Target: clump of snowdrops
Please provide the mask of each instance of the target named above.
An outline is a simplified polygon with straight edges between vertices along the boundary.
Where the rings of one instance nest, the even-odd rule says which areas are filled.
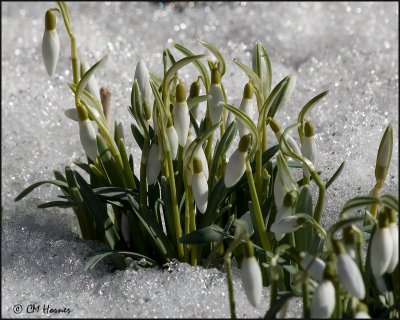
[[[315,168],[318,157],[314,127],[307,113],[329,92],[325,91],[310,99],[299,111],[297,122],[284,129],[274,117],[290,98],[295,86],[295,76],[288,75],[272,89],[272,67],[266,50],[259,41],[254,45],[251,68],[236,58],[234,63],[246,73],[249,82],[243,84],[243,97],[239,106],[231,105],[224,89],[226,68],[224,59],[218,49],[209,42],[198,40],[216,59],[208,61],[208,68],[203,64],[204,54],[196,55],[182,45],[176,43],[172,46],[185,57],[177,60],[169,48],[163,51],[164,74],[160,77],[150,72],[142,59],[136,66],[128,110],[132,117],[131,131],[142,153],[136,177],[133,158],[126,147],[122,123],[115,122],[113,132],[110,122],[110,92],[105,88],[100,89],[94,74],[107,61],[106,56],[91,67],[77,52],[75,36],[66,4],[58,1],[58,7],[46,11],[42,49],[46,72],[52,77],[56,69],[60,48],[56,17],[60,15],[70,39],[73,80],[68,85],[74,97],[75,107],[64,111],[67,117],[77,122],[81,145],[87,157],[86,162],[73,161],[82,171],[66,167],[64,172],[54,171],[55,179],[38,182],[25,189],[15,200],[21,199],[40,185],[48,183],[58,186],[62,192],[59,200],[38,205],[42,208],[57,207],[72,208],[77,216],[83,239],[98,240],[105,243],[109,249],[93,252],[85,268],[90,269],[103,258],[109,257],[117,269],[129,268],[135,259],[145,266],[161,265],[174,259],[194,265],[209,266],[214,259],[225,258],[231,316],[235,317],[231,264],[232,255],[240,263],[243,287],[250,303],[255,307],[260,303],[263,286],[271,286],[271,302],[266,317],[283,316],[290,297],[302,296],[304,318],[355,317],[399,317],[395,302],[399,301],[398,234],[398,198],[381,193],[391,160],[393,135],[391,125],[387,127],[379,146],[375,172],[376,184],[369,195],[349,200],[342,209],[339,221],[325,231],[320,224],[324,209],[325,193],[342,171],[344,162],[329,180],[323,181]],[[199,74],[188,87],[177,73],[188,64],[194,64]],[[316,203],[310,190],[312,182],[319,188]],[[267,128],[274,132],[276,141],[267,141]],[[303,178],[296,182],[293,170],[301,170]],[[300,145],[292,136],[292,131],[297,128]],[[200,119],[198,109],[205,107],[205,117]],[[230,158],[225,159],[229,148],[235,149]],[[364,207],[362,216],[353,213]]]

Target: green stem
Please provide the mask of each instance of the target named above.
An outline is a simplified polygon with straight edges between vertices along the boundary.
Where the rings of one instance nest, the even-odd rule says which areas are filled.
[[[146,171],[148,154],[150,147],[150,141],[148,136],[146,136],[145,139],[142,153],[141,157],[140,172],[140,204],[142,208],[147,206],[147,192]]]
[[[262,176],[262,152],[261,148],[258,148],[255,155],[256,163],[255,182],[256,189],[258,198],[261,199],[261,194]]]
[[[231,319],[236,319],[235,304],[233,286],[232,276],[231,261],[231,254],[230,252],[225,255],[225,264],[227,275],[228,289],[229,297],[230,311]]]
[[[271,251],[271,246],[265,230],[263,219],[260,206],[257,195],[250,163],[247,159],[246,161],[246,172],[252,200],[254,210],[250,210],[250,212],[254,212],[254,216],[253,219],[256,223],[255,227],[259,235],[263,248],[267,251]]]
[[[189,188],[188,193],[189,213],[190,220],[189,231],[193,233],[196,229],[195,210],[194,204],[193,193],[191,188]],[[198,263],[197,258],[197,246],[192,244],[191,249],[191,265],[196,267]]]
[[[189,196],[189,191],[190,187],[186,187],[185,190],[185,216],[184,229],[184,233],[185,235],[190,233],[190,219]],[[184,246],[184,261],[188,263],[189,263],[190,245],[186,244]]]
[[[310,318],[309,301],[308,283],[308,275],[305,273],[302,283],[303,301],[303,315],[304,319],[308,319]]]

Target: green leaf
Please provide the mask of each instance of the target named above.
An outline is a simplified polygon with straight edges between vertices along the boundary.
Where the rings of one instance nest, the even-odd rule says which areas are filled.
[[[164,75],[164,77],[167,71],[176,61],[169,49],[165,49],[164,51],[163,49],[163,59]]]
[[[193,114],[191,110],[189,110],[189,112],[190,120],[196,134],[196,136],[199,136],[201,134],[196,119]]]
[[[266,67],[266,71],[264,96],[267,97],[271,89],[272,83],[272,68],[268,53],[267,52],[263,45],[261,43],[261,49],[262,55],[261,55],[264,60]]]
[[[225,74],[226,68],[225,62],[223,57],[219,50],[212,44],[209,42],[202,40],[197,40],[197,41],[208,49],[217,59],[219,63],[219,68],[221,76],[221,77]]]
[[[74,160],[73,162],[80,168],[82,169],[89,174],[90,174],[91,171],[90,168],[89,164],[83,162],[79,160]]]
[[[263,152],[262,157],[262,162],[264,166],[279,150],[279,145],[274,145]],[[252,170],[254,171],[256,167],[256,163],[254,158],[253,161],[251,163]]]
[[[174,219],[172,203],[170,187],[169,183],[165,176],[161,176],[161,193],[163,202],[163,206],[164,218],[166,227],[167,235],[170,241],[174,246],[175,250],[176,249],[178,248],[175,246],[176,242],[176,237],[174,223]]]
[[[252,80],[255,86],[255,88],[260,94],[262,91],[262,83],[260,79],[256,73],[251,69],[241,62],[239,59],[236,58],[232,61],[236,64],[246,73],[250,80]]]
[[[142,151],[144,143],[144,138],[142,134],[136,125],[132,123],[131,126],[131,130],[134,137],[136,141],[138,146],[139,146]]]
[[[46,203],[40,204],[36,207],[41,208],[49,208],[54,207],[67,208],[71,207],[76,206],[76,203],[73,201],[52,201]]]
[[[64,176],[61,172],[57,170],[53,170],[53,172],[55,179],[63,182],[67,182],[66,178]]]
[[[383,205],[392,209],[396,211],[397,212],[399,211],[398,206],[398,199],[391,195],[386,194],[386,195],[381,196],[381,198]]]
[[[352,218],[343,219],[337,222],[329,228],[327,233],[330,237],[334,235],[337,231],[353,224],[364,220],[364,217],[350,217]]]
[[[277,314],[288,300],[293,297],[294,297],[294,293],[292,292],[280,292],[277,299],[274,302],[270,307],[264,317],[264,319],[275,319]]]
[[[267,117],[269,117],[273,118],[278,110],[285,104],[285,102],[289,100],[294,90],[295,82],[295,78],[290,76],[286,76],[281,82],[284,82],[283,87],[280,89],[272,103],[268,111]]]
[[[328,188],[338,177],[341,173],[344,167],[345,163],[345,161],[342,162],[342,163],[336,171],[328,181],[325,186],[326,189],[328,189]]]
[[[206,101],[212,96],[208,95],[201,95],[203,96],[192,97],[194,98],[189,98],[187,99],[187,103],[189,110],[193,108],[195,106],[204,101]]]
[[[111,184],[110,185],[123,187],[125,184],[123,175],[113,158],[111,152],[104,142],[101,136],[97,134],[97,144],[99,157],[100,161],[103,166],[106,173]]]
[[[309,216],[313,217],[313,208],[312,197],[309,186],[305,185],[301,190],[296,204],[295,213],[304,213],[309,215]],[[295,232],[296,247],[303,251],[307,251],[311,245],[313,237],[313,229],[311,225],[307,223],[301,228]]]
[[[199,228],[204,227],[210,225],[215,218],[215,213],[217,212],[218,208],[222,202],[226,199],[227,195],[235,189],[235,187],[231,188],[228,192],[222,177],[217,183],[214,188],[212,194],[209,194],[209,198],[207,208],[205,213],[199,217]],[[235,185],[238,186],[239,184]]]
[[[19,201],[31,192],[36,188],[44,184],[51,184],[55,185],[59,187],[63,190],[67,192],[69,191],[68,186],[68,184],[62,181],[56,180],[45,180],[43,181],[42,181],[35,183],[28,187],[19,194],[14,200],[15,201]]]
[[[181,243],[188,244],[203,245],[211,242],[220,240],[221,236],[220,232],[221,232],[225,231],[220,227],[214,224],[200,229],[198,229],[186,235],[182,236],[179,240]]]
[[[356,197],[346,202],[342,210],[342,213],[347,212],[345,211],[353,210],[360,207],[364,207],[375,203],[380,203],[380,199],[378,198],[367,196],[362,196],[360,197]]]

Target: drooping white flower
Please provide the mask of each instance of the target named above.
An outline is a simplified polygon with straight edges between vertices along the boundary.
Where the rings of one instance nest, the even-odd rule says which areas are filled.
[[[283,133],[283,130],[277,120],[271,118],[269,123],[271,128],[275,134],[276,138],[278,142],[278,144]],[[296,141],[289,135],[287,135],[287,141],[289,146],[293,152],[294,153],[300,156],[302,155],[299,147]]]
[[[243,97],[239,108],[242,111],[252,119],[253,117],[253,101],[252,97],[253,93],[253,87],[251,83],[247,83],[244,89]],[[249,130],[246,125],[245,125],[239,120],[237,125],[238,127],[239,137],[249,134]]]
[[[127,216],[124,212],[121,217],[121,229],[122,235],[124,239],[127,245],[129,249],[131,245],[131,243],[129,228],[129,224]]]
[[[190,89],[189,98],[194,98],[199,96],[200,94],[200,86],[199,79],[198,79],[192,83]],[[200,104],[196,104],[194,105],[193,105],[190,111],[191,111],[195,119],[197,118],[198,110],[198,105]]]
[[[361,300],[365,298],[365,287],[361,273],[355,261],[347,254],[343,245],[340,241],[333,241],[335,252],[337,256],[337,271],[340,282],[345,289],[351,294]]]
[[[43,35],[42,44],[42,53],[43,59],[47,73],[51,76],[54,74],[59,56],[60,48],[60,42],[58,34],[56,28],[56,17],[53,11],[51,9],[47,11],[45,17],[45,30]]]
[[[277,174],[276,178],[275,176],[274,187],[274,197],[275,203],[277,208],[279,208],[283,205],[283,201],[285,194],[285,189],[283,184],[282,179],[280,175],[280,171],[278,169]]]
[[[323,279],[324,272],[326,265],[324,261],[323,260],[308,253],[305,253],[300,262],[301,267],[308,273],[308,275],[318,281],[322,281]]]
[[[353,225],[346,227],[343,230],[343,238],[344,244],[346,251],[350,256],[352,259],[356,261],[358,255],[357,250],[357,246],[355,240],[354,230],[352,229],[356,228]]]
[[[178,144],[179,146],[178,140],[178,136],[177,132],[172,124],[173,123],[169,123],[166,130],[168,138],[171,151],[172,159],[175,159],[177,155],[178,149]]]
[[[219,104],[224,101],[221,85],[221,76],[218,68],[214,68],[211,72],[211,83],[209,91],[210,98],[209,103],[209,114],[213,126],[220,121],[223,109],[222,105]]]
[[[387,273],[392,273],[395,269],[398,263],[399,255],[399,233],[398,226],[396,220],[396,214],[394,210],[389,210],[388,217],[389,215],[389,229],[391,234],[393,247],[393,251],[389,265],[387,269]]]
[[[200,147],[195,156],[201,160],[203,172],[207,181],[208,181],[209,175],[209,171],[208,164],[204,151],[202,147]],[[186,143],[185,148],[187,151],[187,149],[191,143],[195,140],[194,136],[189,130],[189,134]]]
[[[79,128],[80,140],[83,148],[88,158],[95,162],[97,155],[97,145],[96,132],[90,120],[89,120],[87,111],[82,105],[78,105],[77,110],[79,122]]]
[[[179,145],[183,147],[185,146],[189,130],[190,124],[190,118],[188,106],[186,100],[186,96],[185,89],[183,84],[179,83],[176,88],[176,103],[174,107],[172,112],[174,123],[175,128],[177,132],[178,136]]]
[[[277,234],[278,233],[283,234],[290,233],[296,231],[300,228],[301,228],[304,222],[305,222],[304,218],[300,217],[295,216],[297,215],[292,215],[287,217],[286,217],[279,219],[281,220],[276,221],[272,224],[270,229],[273,233]]]
[[[191,180],[193,195],[195,202],[197,207],[201,213],[205,213],[207,208],[208,200],[208,184],[202,169],[202,161],[198,158],[194,158],[193,162],[193,166],[194,172],[192,176]]]
[[[92,74],[87,84],[87,88],[90,93],[96,98],[100,101],[101,101],[100,92],[100,90],[96,79],[94,75]],[[81,63],[81,68],[82,74],[86,73],[90,68],[90,67],[86,60],[82,60]]]
[[[305,123],[304,130],[304,135],[305,135],[301,145],[301,152],[304,157],[311,161],[311,162],[315,167],[317,156],[317,150],[315,142],[314,133],[314,129],[312,124],[309,120]],[[303,164],[303,174],[308,178],[310,177],[310,173],[307,167]]]
[[[330,318],[335,308],[335,290],[334,286],[330,280],[323,280],[314,292],[314,293],[310,307],[310,318]]]
[[[295,200],[293,196],[288,191],[285,196],[284,198],[282,207],[278,208],[275,218],[275,219],[274,223],[284,218],[291,216],[293,212],[294,200]],[[279,241],[285,236],[285,233],[276,232],[275,235],[276,240]]]
[[[391,125],[389,124],[386,129],[380,143],[377,155],[376,165],[375,172],[375,176],[377,181],[384,181],[386,178],[390,163],[392,155],[393,141],[393,133]]]
[[[379,215],[379,227],[375,231],[372,237],[371,244],[371,267],[373,275],[378,276],[382,276],[387,270],[391,261],[393,250],[393,241],[391,233],[389,227],[389,221],[387,216],[386,211],[381,211]]]
[[[160,149],[157,138],[155,138],[149,150],[146,168],[147,183],[150,185],[154,184],[156,181],[161,168],[160,153]]]
[[[233,187],[237,183],[238,183],[241,178],[246,170],[246,166],[245,161],[248,151],[248,147],[250,143],[250,135],[246,135],[241,138],[238,147],[231,156],[228,163],[227,162],[224,178],[224,183],[227,188]]]
[[[141,95],[143,103],[144,101],[147,105],[149,107],[151,103],[151,92],[152,92],[150,84],[150,77],[149,72],[143,60],[139,60],[138,64],[136,66],[134,78],[137,81]],[[150,115],[151,117],[151,112]]]
[[[255,307],[257,307],[261,300],[262,288],[262,277],[260,267],[254,255],[254,250],[251,244],[250,240],[248,240],[245,245],[245,256],[242,261],[241,269],[241,273],[242,285],[245,291],[245,293],[250,303]]]

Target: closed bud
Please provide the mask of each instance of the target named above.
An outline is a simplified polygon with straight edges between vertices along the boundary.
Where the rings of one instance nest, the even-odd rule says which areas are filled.
[[[94,75],[92,74],[87,84],[87,88],[90,93],[96,98],[100,101],[101,101],[100,90],[96,79]],[[84,60],[82,60],[81,63],[81,71],[83,74],[87,72],[90,68],[89,64]]]
[[[251,120],[253,117],[253,102],[252,98],[253,92],[253,87],[251,83],[247,83],[244,89],[243,97],[240,106],[240,110],[243,111]],[[248,134],[249,130],[245,124],[244,124],[240,121],[238,121],[238,128],[239,136],[241,137]]]
[[[246,170],[246,166],[245,161],[248,151],[247,152],[251,140],[250,135],[246,135],[241,138],[239,145],[235,152],[231,156],[227,164],[224,177],[224,182],[226,187],[229,188],[233,186],[238,183],[241,178]]]
[[[399,234],[396,216],[396,212],[392,209],[385,207],[384,210],[388,211],[387,216],[388,214],[389,224],[389,229],[391,234],[393,247],[393,251],[389,265],[387,271],[388,273],[392,273],[395,269],[398,263],[399,255]]]
[[[53,11],[51,9],[46,12],[45,19],[45,28],[42,41],[42,53],[43,59],[47,73],[51,76],[54,74],[59,56],[60,48],[60,43],[58,34],[56,28],[56,17]]]
[[[148,155],[146,170],[147,182],[150,185],[154,184],[156,181],[159,174],[161,168],[160,155],[160,148],[157,139],[155,139],[149,150]]]
[[[208,93],[211,97],[209,101],[209,113],[212,124],[213,125],[214,125],[219,122],[222,114],[223,108],[221,104],[220,103],[224,101],[223,92],[222,93],[221,82],[221,77],[218,69],[216,68],[212,70],[211,75],[212,73],[211,85]]]
[[[245,245],[245,256],[242,262],[241,273],[242,285],[245,291],[246,296],[249,301],[254,307],[258,306],[261,300],[262,288],[262,277],[260,267],[256,259],[253,254],[251,254],[252,247],[249,239]]]
[[[389,124],[386,129],[379,146],[377,157],[375,172],[375,176],[377,181],[381,181],[383,182],[386,178],[390,163],[392,154],[393,142],[393,133],[391,125]]]
[[[178,136],[179,145],[183,147],[185,146],[189,130],[190,124],[190,118],[188,106],[186,101],[186,97],[185,90],[183,84],[179,83],[176,88],[176,103],[173,109],[172,113],[174,121],[174,125],[177,132]]]
[[[141,101],[144,107],[147,121],[149,118],[150,120],[151,114],[150,108],[151,102],[151,92],[152,92],[150,84],[150,77],[149,72],[144,62],[145,61],[139,60],[138,64],[136,66],[134,78],[137,81],[141,95]]]
[[[176,130],[174,126],[169,122],[166,130],[168,138],[171,151],[172,159],[175,159],[177,155],[178,147],[179,143],[178,142],[178,135]]]
[[[194,174],[192,176],[191,180],[193,195],[195,202],[197,207],[201,213],[205,213],[207,208],[208,198],[208,186],[207,181],[203,172],[202,165],[202,161],[198,158],[194,158],[193,163]]]

